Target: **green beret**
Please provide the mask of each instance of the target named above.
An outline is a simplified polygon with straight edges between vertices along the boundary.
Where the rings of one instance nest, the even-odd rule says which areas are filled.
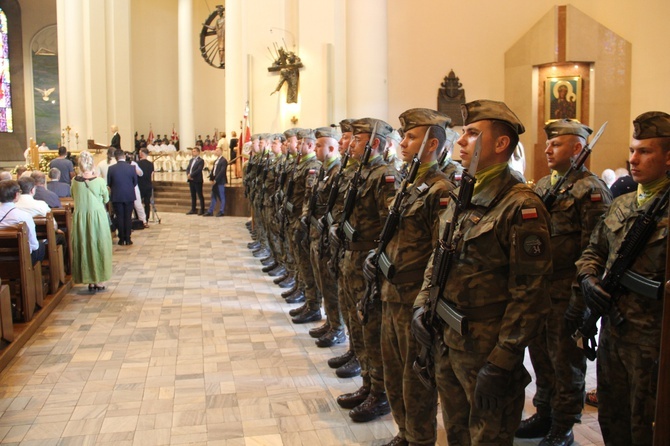
[[[633,139],[640,140],[651,138],[657,138],[670,137],[670,117],[667,113],[655,111],[653,111],[640,114],[633,122],[634,128]]]
[[[402,138],[400,134],[397,130],[393,130],[393,132],[387,137],[390,139],[392,139],[399,143],[402,141]]]
[[[575,120],[567,119],[561,119],[559,120],[553,121],[546,125],[544,129],[548,139],[550,139],[564,135],[574,135],[579,136],[587,140],[588,138],[593,132],[591,128]]]
[[[313,130],[311,129],[300,129],[297,135],[298,139],[309,139],[316,140],[315,135]]]
[[[283,132],[284,137],[287,139],[291,138],[293,136],[297,136],[298,129],[299,131],[300,129],[298,128],[290,128],[292,129],[288,129]]]
[[[519,119],[509,108],[505,103],[497,101],[487,100],[477,100],[460,106],[465,126],[472,123],[484,120],[497,120],[506,123],[520,135],[525,132],[525,128]]]
[[[387,123],[385,121],[373,118],[364,118],[356,120],[352,123],[353,130],[353,134],[356,135],[363,133],[367,133],[371,134],[376,125],[376,136],[380,137],[385,139],[387,137],[393,132],[393,128]]]
[[[252,141],[260,139],[259,138],[260,134],[256,133],[257,134],[252,134],[251,139]]]
[[[273,141],[278,140],[282,142],[284,142],[286,139],[283,133],[277,133],[276,134],[272,134],[270,138],[269,139]]]
[[[434,110],[423,108],[414,108],[404,111],[399,117],[402,130],[405,132],[413,128],[421,126],[438,126],[444,129],[451,123],[451,118],[444,114]]]
[[[262,140],[272,140],[273,138],[272,139],[273,134],[267,133],[260,133],[259,135],[259,139]]]
[[[353,132],[352,122],[356,120],[354,119],[345,119],[341,121],[340,121],[339,125],[342,133]]]
[[[318,138],[326,137],[333,138],[337,140],[339,140],[341,135],[340,134],[335,127],[321,127],[316,129],[315,130],[315,136],[318,140]]]

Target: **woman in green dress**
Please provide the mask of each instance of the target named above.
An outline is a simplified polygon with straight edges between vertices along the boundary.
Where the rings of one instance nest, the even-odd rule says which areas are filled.
[[[104,282],[111,278],[112,270],[112,239],[109,220],[105,205],[109,200],[109,194],[106,181],[96,175],[94,171],[94,161],[92,155],[84,150],[79,156],[79,166],[80,174],[73,179],[71,189],[74,202],[73,225],[73,278],[75,283],[88,283],[90,291],[105,290]]]

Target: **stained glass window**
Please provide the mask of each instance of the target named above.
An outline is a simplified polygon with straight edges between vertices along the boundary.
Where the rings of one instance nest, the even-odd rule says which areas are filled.
[[[13,132],[12,105],[11,99],[10,76],[9,53],[8,37],[7,18],[4,12],[0,8],[0,132]]]

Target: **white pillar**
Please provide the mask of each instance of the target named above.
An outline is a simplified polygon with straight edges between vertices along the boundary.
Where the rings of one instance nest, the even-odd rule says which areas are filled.
[[[194,73],[193,67],[194,61],[194,49],[196,44],[194,40],[192,0],[179,0],[178,7],[178,87],[179,127],[180,149],[183,150],[194,145],[195,132],[194,121],[194,98],[193,100],[194,89],[193,85]]]
[[[239,1],[229,1],[225,3],[226,24],[225,79],[225,121],[227,136],[231,138],[231,132],[235,130],[240,138],[240,122],[243,118],[243,114],[246,101],[250,99],[247,94],[247,62],[245,57],[246,49],[246,40],[244,36],[244,26],[245,6],[247,2]]]
[[[61,129],[69,125],[72,130],[70,137],[69,149],[76,149],[75,130],[79,133],[80,138],[90,137],[87,121],[86,108],[87,89],[85,73],[84,38],[83,31],[84,27],[83,6],[84,0],[57,0],[57,22],[58,32],[60,107]],[[65,138],[65,144],[68,144],[66,133]],[[80,148],[83,147],[80,139]]]
[[[388,68],[387,15],[387,0],[348,0],[346,14],[347,38],[347,95],[348,117],[360,118],[365,117],[372,117],[388,121],[388,96],[387,73]]]

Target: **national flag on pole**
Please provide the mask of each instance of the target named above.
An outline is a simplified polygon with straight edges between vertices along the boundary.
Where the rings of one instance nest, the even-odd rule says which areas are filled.
[[[147,144],[153,144],[154,140],[154,135],[151,124],[150,122],[150,130],[148,134],[147,140]]]
[[[239,144],[241,148],[246,142],[251,141],[251,132],[249,124],[249,104],[247,100],[244,111],[242,132],[240,136],[241,143]]]

